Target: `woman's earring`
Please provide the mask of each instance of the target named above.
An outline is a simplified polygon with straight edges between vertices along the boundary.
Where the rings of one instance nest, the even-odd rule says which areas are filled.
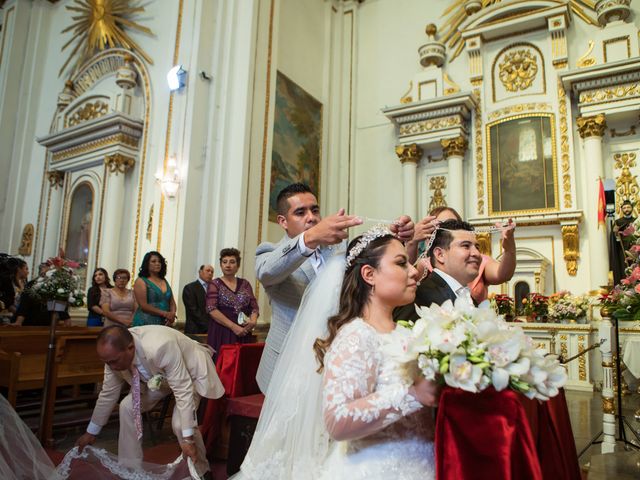
[[[372,294],[375,294],[375,284],[372,284]]]

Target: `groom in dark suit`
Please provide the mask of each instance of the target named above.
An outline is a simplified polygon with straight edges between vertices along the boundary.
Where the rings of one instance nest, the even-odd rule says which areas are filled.
[[[434,233],[435,237],[434,241],[429,252],[429,257],[434,271],[425,279],[420,282],[416,292],[415,304],[419,306],[429,306],[434,303],[440,305],[448,300],[455,302],[456,299],[462,297],[472,302],[471,294],[468,284],[477,277],[482,258],[473,228],[470,224],[456,220],[448,220],[441,223]],[[418,316],[413,303],[399,308],[394,312],[394,319],[411,320],[416,320]]]
[[[183,302],[185,306],[186,315],[185,334],[205,334],[208,332],[209,318],[206,307],[206,295],[208,284],[212,281],[214,273],[214,269],[212,265],[202,265],[199,270],[198,275],[198,279],[186,285],[183,290],[182,295]]]

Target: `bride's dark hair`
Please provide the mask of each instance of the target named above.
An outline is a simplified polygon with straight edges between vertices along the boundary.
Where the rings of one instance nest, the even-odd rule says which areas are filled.
[[[362,265],[368,265],[377,269],[389,243],[396,238],[390,234],[371,241],[346,269],[340,295],[338,313],[328,319],[328,337],[316,339],[313,346],[319,366],[317,372],[323,371],[325,353],[335,338],[340,328],[362,314],[364,308],[369,301],[372,288],[362,277],[361,272]],[[347,255],[362,237],[358,236],[351,241],[347,249]]]

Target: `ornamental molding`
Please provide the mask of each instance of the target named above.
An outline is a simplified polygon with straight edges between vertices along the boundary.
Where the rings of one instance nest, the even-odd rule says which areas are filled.
[[[77,146],[57,152],[52,155],[52,162],[55,163],[92,152],[100,150],[107,147],[118,145],[134,148],[137,148],[138,144],[138,138],[122,133],[120,133],[97,140],[88,142],[82,145]]]
[[[570,154],[569,132],[568,121],[567,95],[561,82],[558,80],[558,93],[560,144],[560,161],[562,177],[563,199],[563,206],[568,209],[572,208],[573,199],[571,189]]]
[[[563,244],[563,255],[566,265],[567,273],[571,276],[576,276],[578,267],[577,263],[580,257],[579,244],[579,232],[577,223],[572,225],[562,225],[561,229]]]
[[[418,163],[422,157],[423,151],[417,144],[413,143],[408,145],[397,145],[395,150],[397,155],[399,159],[402,164],[407,163]]]
[[[105,116],[109,111],[109,104],[99,99],[94,102],[88,101],[82,104],[67,114],[65,124],[66,127],[72,127],[79,124]]]
[[[462,126],[462,119],[458,115],[454,116],[450,116],[443,118],[439,118],[431,120],[420,121],[401,125],[399,131],[399,135],[400,137],[430,132],[437,130],[441,130],[457,126]]]
[[[460,135],[459,137],[447,139],[442,139],[440,142],[442,147],[443,153],[444,158],[447,159],[452,156],[464,157],[466,151],[468,147],[468,139]],[[432,211],[432,208],[428,209]]]
[[[579,94],[579,102],[581,106],[612,102],[640,96],[640,85],[639,81],[634,83],[631,83],[603,88],[583,91]]]
[[[603,113],[598,115],[585,117],[587,116],[578,117],[576,121],[581,138],[598,137],[603,137],[606,129],[606,119]]]
[[[637,180],[637,176],[631,174],[631,168],[636,167],[636,153],[630,153],[616,153],[614,156],[614,170],[620,171],[620,175],[616,179],[616,211],[619,216],[621,213],[620,209],[623,201],[628,200],[634,205],[634,216],[637,216],[637,208],[640,190]]]
[[[533,84],[538,72],[537,56],[528,48],[521,48],[504,54],[502,61],[498,64],[499,72],[499,79],[507,91],[514,93],[528,89]]]
[[[475,227],[488,227],[495,226],[496,222],[507,222],[511,217],[520,226],[540,226],[566,224],[577,224],[581,222],[583,217],[583,210],[566,211],[542,213],[499,215],[495,215],[472,218],[468,219],[468,222]]]
[[[446,177],[444,176],[435,176],[430,178],[429,185],[429,189],[434,192],[431,198],[429,205],[429,211],[439,207],[446,207],[447,203],[444,195],[443,190],[447,188]]]
[[[600,89],[632,83],[636,83],[640,81],[640,60],[637,56],[632,58],[621,60],[604,64],[598,64],[562,73],[560,76],[562,83],[566,90],[571,90],[575,97],[579,98],[581,92]]]
[[[544,111],[552,111],[553,109],[551,105],[546,103],[524,103],[502,108],[489,113],[488,118],[488,122],[502,117],[510,116],[514,114],[527,113],[531,112]]]
[[[132,169],[135,163],[134,158],[119,153],[114,154],[106,156],[104,162],[107,169],[109,173],[114,173],[116,176],[120,173],[125,174]]]
[[[56,170],[51,171],[47,172],[47,179],[51,187],[55,189],[63,187],[64,183],[64,178],[65,172]]]

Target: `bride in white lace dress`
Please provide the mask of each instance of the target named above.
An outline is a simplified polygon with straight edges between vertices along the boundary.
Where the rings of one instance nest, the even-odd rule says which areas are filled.
[[[438,390],[436,385],[421,378],[416,379],[383,353],[382,347],[395,326],[391,316],[394,307],[410,303],[415,297],[417,271],[409,264],[404,246],[386,229],[377,227],[352,241],[348,249],[346,271],[344,259],[329,262],[307,293],[279,358],[252,443],[238,478],[265,479],[385,479],[428,480],[436,477],[433,444],[434,423],[432,406],[437,403]],[[318,374],[314,349],[323,374]]]

